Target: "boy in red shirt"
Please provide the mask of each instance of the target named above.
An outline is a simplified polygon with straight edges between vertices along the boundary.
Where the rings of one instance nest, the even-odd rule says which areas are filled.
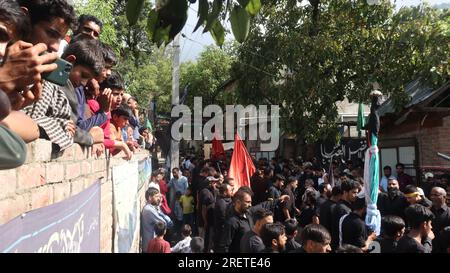
[[[166,224],[160,221],[155,224],[155,225],[154,229],[156,237],[149,242],[148,246],[147,253],[171,253],[171,250],[169,242],[168,242],[163,238],[166,233]]]

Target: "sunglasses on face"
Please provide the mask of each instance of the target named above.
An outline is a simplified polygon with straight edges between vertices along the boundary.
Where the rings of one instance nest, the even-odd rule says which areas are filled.
[[[99,37],[99,33],[93,29],[89,27],[83,27],[83,33],[88,34],[93,34],[93,36],[97,38]]]

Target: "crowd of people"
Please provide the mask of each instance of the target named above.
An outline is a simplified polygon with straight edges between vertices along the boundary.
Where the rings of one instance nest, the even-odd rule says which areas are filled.
[[[99,40],[103,25],[99,19],[91,15],[76,16],[73,6],[65,0],[0,0],[0,139],[0,169],[14,168],[23,164],[26,158],[26,144],[40,138],[52,141],[54,153],[63,151],[75,143],[92,148],[93,154],[99,156],[107,150],[114,155],[122,151],[126,159],[130,159],[135,151],[141,149],[150,149],[156,141],[147,127],[143,125],[143,118],[139,113],[139,107],[137,99],[126,93],[124,83],[119,73],[113,70],[118,59],[113,49]]]
[[[377,252],[386,253],[409,253],[450,252],[450,210],[447,196],[450,186],[446,175],[434,178],[433,174],[425,173],[426,181],[418,187],[414,178],[405,173],[405,165],[398,163],[394,177],[390,166],[385,166],[380,181],[377,205],[382,217],[381,232],[378,236],[365,223],[367,205],[364,195],[363,162],[341,162],[333,161],[328,171],[320,167],[316,159],[306,162],[299,160],[268,160],[263,158],[255,162],[257,169],[251,179],[250,186],[238,187],[233,178],[226,175],[226,163],[187,157],[179,168],[173,168],[170,181],[168,172],[160,168],[152,174],[146,196],[148,203],[143,209],[142,218],[143,233],[142,250],[150,253],[191,252],[194,244],[195,252],[216,253],[363,253]]]

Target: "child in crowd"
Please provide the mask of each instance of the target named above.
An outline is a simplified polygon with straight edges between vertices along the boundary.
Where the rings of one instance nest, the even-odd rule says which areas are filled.
[[[154,229],[156,237],[151,240],[150,241],[148,245],[147,253],[171,253],[171,250],[169,242],[168,242],[163,238],[166,233],[167,230],[166,225],[164,222],[157,222]]]

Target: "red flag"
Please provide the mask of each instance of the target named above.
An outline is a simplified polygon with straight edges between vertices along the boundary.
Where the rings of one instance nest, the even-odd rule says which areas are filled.
[[[214,137],[212,141],[212,157],[213,159],[226,161],[226,156],[225,152],[224,147],[221,140],[218,139],[217,135],[214,135]]]
[[[256,167],[255,167],[251,158],[244,144],[236,132],[235,138],[234,149],[232,157],[228,174],[229,177],[234,178],[234,185],[235,183],[234,192],[236,192],[241,186],[250,186],[250,179],[256,171]]]

